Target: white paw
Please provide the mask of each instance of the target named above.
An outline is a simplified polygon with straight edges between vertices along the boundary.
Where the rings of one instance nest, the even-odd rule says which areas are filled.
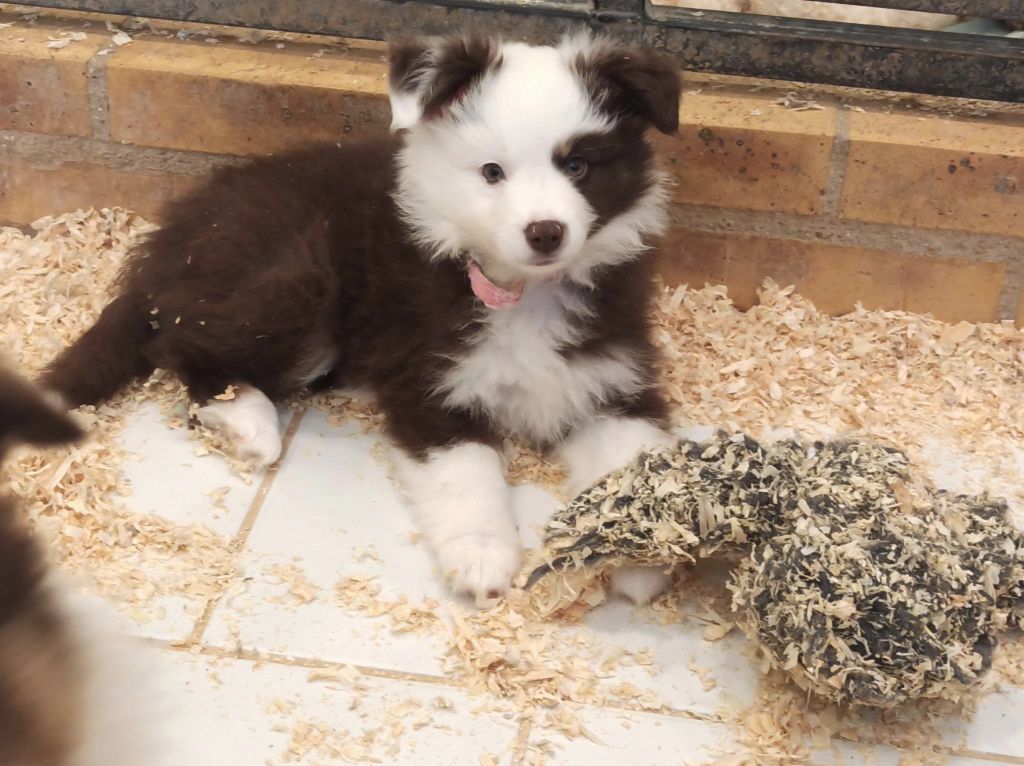
[[[670,575],[661,568],[645,567],[630,567],[626,566],[614,571],[611,576],[611,588],[613,592],[623,596],[638,605],[643,605],[648,603],[665,591],[670,581]]]
[[[447,541],[439,546],[438,557],[442,572],[450,580],[453,590],[459,593],[466,593],[473,597],[479,605],[499,597],[507,591],[520,568],[521,551],[518,539],[507,540],[497,536],[485,534],[469,534]]]
[[[197,416],[204,426],[221,432],[231,441],[234,455],[259,469],[278,461],[282,450],[282,442],[277,412],[272,402],[257,389],[244,389],[239,392],[234,399],[214,402],[198,409]]]

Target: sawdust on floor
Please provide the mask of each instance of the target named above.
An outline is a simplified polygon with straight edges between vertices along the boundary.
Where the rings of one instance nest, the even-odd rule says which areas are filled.
[[[956,489],[1005,496],[1022,519],[1024,448],[1024,335],[1010,323],[948,324],[908,312],[856,310],[840,318],[822,314],[792,290],[766,282],[758,305],[744,313],[734,308],[724,287],[662,289],[655,314],[655,335],[664,355],[664,381],[679,425],[710,424],[764,438],[783,433],[804,437],[855,435],[871,437],[905,450],[915,465],[936,467],[951,455],[972,465]],[[46,452],[23,450],[5,467],[4,486],[28,499],[29,517],[61,567],[83,579],[89,588],[114,600],[140,622],[159,614],[156,598],[167,595],[213,597],[239,584],[233,543],[202,525],[184,526],[128,509],[121,465],[125,456],[118,440],[126,415],[141,401],[158,400],[172,428],[185,426],[187,407],[181,383],[159,372],[104,406],[82,408],[78,416],[94,437],[83,445]],[[520,594],[478,615],[453,614],[448,628],[436,605],[381,601],[371,583],[348,580],[335,593],[353,611],[390,615],[396,630],[448,631],[448,668],[467,688],[513,701],[538,725],[578,736],[588,735],[573,712],[579,702],[612,701],[655,710],[662,704],[649,690],[600,681],[615,664],[649,663],[642,653],[610,653],[579,631],[565,632],[605,596],[600,587],[583,593],[572,608],[551,615]],[[0,227],[0,331],[8,362],[31,376],[90,325],[104,304],[119,265],[132,244],[152,228],[143,218],[121,209],[85,210],[38,220],[29,231]],[[722,719],[736,722],[743,752],[724,754],[722,762],[779,764],[806,762],[808,742],[821,744],[833,736],[918,747],[936,740],[932,721],[949,710],[930,705],[913,706],[875,721],[819,705],[769,673],[755,705],[749,711],[722,711]],[[369,404],[331,393],[311,398],[337,422],[355,418],[368,430],[380,429],[380,414]],[[509,445],[514,480],[557,485],[560,471],[534,452]],[[334,752],[331,735],[316,722],[293,720],[291,754]],[[1022,684],[1024,657],[1019,643],[1007,643],[996,656],[997,680]],[[316,598],[301,570],[274,571],[294,606]],[[653,614],[667,625],[685,597],[675,595],[656,604]],[[197,430],[196,453],[224,452],[213,435]],[[553,748],[549,743],[529,755],[529,763],[542,763]],[[729,616],[719,613],[709,624],[727,627]],[[359,756],[340,747],[343,757]]]

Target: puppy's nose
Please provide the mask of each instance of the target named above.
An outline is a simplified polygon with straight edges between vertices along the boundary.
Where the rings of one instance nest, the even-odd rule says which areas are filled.
[[[531,248],[537,253],[544,255],[549,255],[561,245],[564,235],[564,224],[554,220],[532,221],[525,229],[525,236]]]

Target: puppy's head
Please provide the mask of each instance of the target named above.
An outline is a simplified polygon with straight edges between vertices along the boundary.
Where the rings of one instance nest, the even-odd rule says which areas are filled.
[[[678,66],[671,58],[647,49],[626,47],[587,37],[570,39],[555,47],[534,47],[482,37],[453,37],[400,42],[392,45],[390,79],[393,129],[405,131],[405,145],[400,156],[399,203],[419,242],[437,257],[472,258],[491,282],[503,285],[565,276],[585,282],[591,268],[630,258],[644,248],[644,237],[663,228],[662,191],[644,131],[651,127],[669,134],[677,129],[680,82]]]

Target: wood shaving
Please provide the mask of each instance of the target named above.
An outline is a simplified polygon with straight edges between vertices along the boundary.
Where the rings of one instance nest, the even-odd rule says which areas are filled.
[[[993,669],[1003,681],[1015,686],[1024,687],[1024,642],[1020,641],[1018,636],[1018,641],[1011,641],[1003,642],[996,650],[993,662]]]
[[[356,668],[350,665],[340,667],[311,670],[307,677],[308,682],[325,681],[335,683],[341,683],[350,688],[362,692],[370,687],[365,683],[363,674]]]
[[[507,478],[512,485],[531,484],[542,487],[555,495],[564,499],[563,490],[566,474],[562,466],[553,462],[539,452],[527,446],[520,444],[513,440],[507,439],[504,446],[507,460]]]
[[[320,588],[310,581],[303,570],[297,564],[278,564],[267,567],[264,572],[279,583],[288,587],[285,595],[271,597],[270,601],[291,606],[297,606],[311,603],[317,600]]]
[[[81,32],[63,32],[60,38],[48,37],[47,47],[50,49],[61,49],[66,47],[73,42],[78,42],[86,39],[86,34]]]
[[[397,633],[413,632],[423,634],[435,634],[441,629],[442,624],[436,611],[439,606],[437,601],[429,598],[420,603],[410,603],[405,596],[392,600],[379,598],[381,587],[376,578],[365,575],[351,575],[342,579],[335,588],[336,602],[348,611],[372,617],[388,616],[391,631]]]
[[[435,722],[433,709],[414,697],[387,702],[375,700],[373,705],[363,704],[371,700],[362,694],[366,686],[347,687],[361,693],[352,697],[348,709],[354,712],[357,719],[350,728],[336,727],[314,718],[307,718],[293,705],[279,705],[272,711],[293,717],[289,726],[280,728],[290,735],[283,756],[284,762],[307,761],[310,757],[328,758],[350,763],[392,763],[401,752],[408,734],[427,728],[453,733],[449,724]]]
[[[607,646],[596,639],[590,631],[577,624],[577,618],[572,610],[557,612],[548,611],[549,597],[533,592],[513,590],[497,605],[474,614],[465,614],[454,604],[450,605],[453,633],[445,664],[446,671],[459,678],[470,692],[509,700],[521,711],[543,708],[552,713],[544,718],[545,724],[570,737],[582,735],[582,728],[574,708],[565,704],[605,704],[611,702],[649,710],[664,710],[664,703],[655,693],[621,682],[610,682],[619,666],[651,663],[650,655],[620,649],[609,656]],[[587,610],[604,598],[603,589],[598,596],[589,598]]]
[[[302,398],[311,408],[326,413],[329,425],[340,426],[353,421],[359,425],[363,433],[382,432],[384,424],[384,416],[372,401],[367,398],[342,391],[330,390]]]
[[[224,392],[213,397],[215,400],[228,401],[235,399],[238,387],[234,385],[229,385]],[[155,313],[159,309],[154,309]]]
[[[791,91],[774,101],[775,104],[780,105],[791,111],[812,111],[823,110],[826,108],[811,98],[806,98],[802,97],[796,92]]]
[[[699,678],[705,691],[710,691],[714,689],[719,685],[711,674],[711,669],[700,665],[691,660],[686,667]]]

